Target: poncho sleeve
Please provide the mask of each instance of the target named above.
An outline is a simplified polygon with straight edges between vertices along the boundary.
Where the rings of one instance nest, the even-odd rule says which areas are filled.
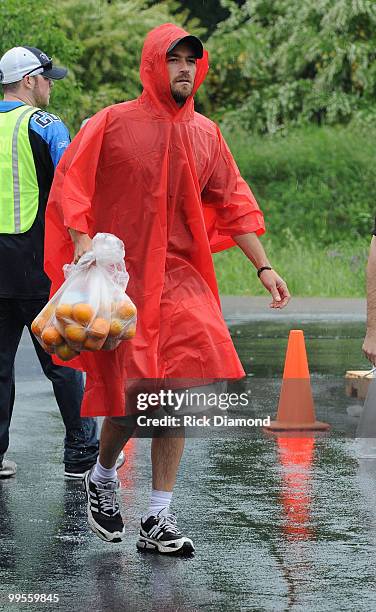
[[[51,295],[57,290],[64,280],[62,269],[64,264],[72,261],[74,246],[66,228],[72,228],[87,234],[92,235],[92,219],[91,210],[96,181],[96,175],[108,114],[107,110],[99,113],[88,122],[80,131],[74,139],[63,156],[56,170],[46,211],[45,254],[45,270],[52,282]]]
[[[90,120],[83,129],[82,137],[72,160],[66,172],[62,190],[61,201],[65,226],[90,234],[92,223],[91,206],[96,184],[96,173],[101,151],[104,134],[107,122],[108,113],[103,111]]]
[[[217,128],[219,146],[217,159],[213,170],[201,194],[205,220],[212,252],[220,251],[236,245],[231,237],[253,232],[261,236],[265,231],[264,218],[255,198],[247,184],[241,176],[239,170],[227,144],[219,129]]]

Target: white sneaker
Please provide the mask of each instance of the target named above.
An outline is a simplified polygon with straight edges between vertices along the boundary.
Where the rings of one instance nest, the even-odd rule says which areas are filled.
[[[176,516],[164,509],[155,516],[150,516],[144,522],[141,518],[141,525],[139,539],[136,545],[139,550],[144,551],[153,551],[165,554],[192,555],[195,550],[192,540],[184,535],[177,526]]]
[[[11,477],[15,475],[17,471],[17,464],[11,460],[3,459],[0,463],[0,478],[7,478]]]
[[[117,492],[119,488],[119,480],[104,482],[94,482],[89,478],[94,469],[93,468],[85,474],[84,483],[84,487],[87,497],[87,507],[88,523],[91,530],[102,540],[114,543],[120,542],[123,538],[125,531],[124,524],[120,512],[119,504],[117,498]]]
[[[116,470],[118,470],[125,462],[125,455],[123,451],[121,451],[118,456],[115,466]]]

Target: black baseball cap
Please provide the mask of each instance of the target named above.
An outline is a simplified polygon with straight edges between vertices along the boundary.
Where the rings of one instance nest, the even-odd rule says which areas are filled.
[[[189,43],[192,47],[195,53],[196,59],[201,59],[203,56],[203,45],[199,38],[192,35],[187,35],[176,40],[171,44],[167,51],[167,54],[172,52],[175,47],[181,42],[185,42]]]

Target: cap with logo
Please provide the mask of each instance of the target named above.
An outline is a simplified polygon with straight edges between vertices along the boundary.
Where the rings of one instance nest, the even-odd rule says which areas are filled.
[[[172,52],[179,43],[185,42],[191,45],[194,51],[195,55],[197,59],[201,59],[203,56],[203,47],[202,43],[199,38],[192,35],[188,35],[178,39],[173,42],[167,50],[167,54]]]
[[[37,48],[27,46],[15,47],[7,51],[0,59],[0,83],[5,84],[14,83],[20,81],[26,75],[35,76],[39,74],[47,78],[55,80],[61,79],[65,77],[67,73],[67,69],[53,66],[52,59],[47,56],[44,52]]]

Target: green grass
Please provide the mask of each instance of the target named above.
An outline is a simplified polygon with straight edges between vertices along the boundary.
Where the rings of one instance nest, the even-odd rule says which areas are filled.
[[[319,248],[314,245],[291,239],[282,248],[266,238],[263,242],[272,265],[287,282],[291,295],[305,297],[311,296],[322,297],[365,297],[365,268],[368,254],[369,240],[359,241],[353,245],[332,246]],[[267,295],[266,291],[257,277],[254,267],[237,247],[215,255],[214,260],[220,293],[224,295]]]
[[[365,269],[375,212],[376,175],[374,146],[376,130],[363,130],[353,126],[341,127],[311,127],[292,130],[284,136],[264,137],[239,131],[225,134],[242,174],[252,189],[264,213],[267,231],[262,240],[273,266],[285,278],[293,296],[347,297],[361,297],[365,295]],[[253,267],[237,247],[214,256],[221,294],[266,295],[265,290],[258,280]]]
[[[225,134],[243,176],[251,187],[265,215],[267,230],[273,238],[278,237],[280,243],[284,244],[286,231],[297,238],[303,237],[313,244],[324,245],[346,242],[351,243],[363,238],[369,238],[375,213],[376,178],[374,145],[376,133],[349,126],[345,127],[302,128],[293,130],[285,136],[263,137],[241,132]]]

